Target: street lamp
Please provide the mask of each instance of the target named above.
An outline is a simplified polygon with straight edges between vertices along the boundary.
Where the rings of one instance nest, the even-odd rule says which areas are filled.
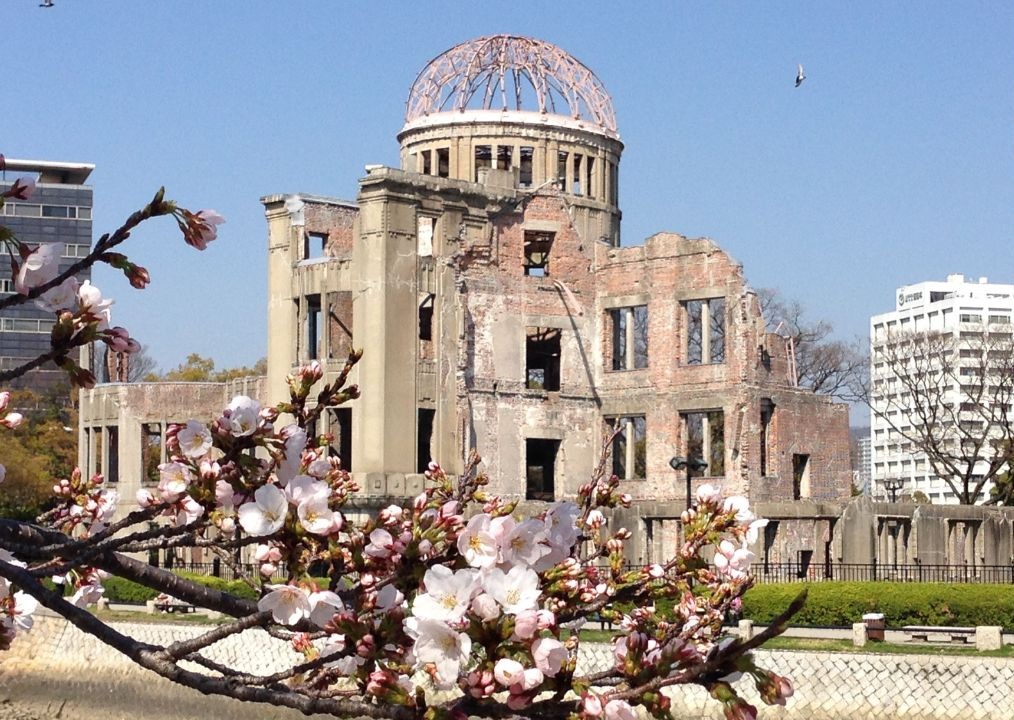
[[[675,456],[670,459],[669,464],[673,471],[686,470],[685,478],[686,484],[686,508],[690,509],[692,505],[692,480],[691,471],[705,470],[709,464],[700,459],[691,458],[687,458],[680,456]]]
[[[890,502],[895,503],[898,490],[902,488],[904,481],[899,478],[888,478],[883,481],[884,487],[890,494]]]

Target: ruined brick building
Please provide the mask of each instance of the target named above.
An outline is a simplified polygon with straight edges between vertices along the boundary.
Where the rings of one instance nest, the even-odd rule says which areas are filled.
[[[784,516],[763,541],[765,557],[807,554],[830,560],[839,501],[850,496],[848,408],[796,386],[784,339],[769,332],[740,265],[711,240],[660,232],[639,245],[620,245],[619,170],[623,147],[609,96],[591,70],[557,47],[528,37],[492,36],[457,45],[428,63],[412,85],[400,140],[401,168],[368,166],[355,202],[308,194],[280,194],[264,197],[269,239],[268,403],[284,399],[286,371],[315,357],[334,378],[351,346],[366,351],[352,379],[363,389],[363,398],[325,417],[317,431],[334,434],[334,447],[370,498],[412,495],[422,486],[420,472],[433,457],[455,472],[473,447],[487,460],[494,492],[534,501],[570,498],[591,475],[610,432],[617,429],[607,460],[637,502],[622,519],[640,534],[638,560],[655,558],[686,502],[684,476],[670,467],[670,458],[682,455],[708,464],[693,480],[749,495],[754,502],[802,500],[807,519],[797,521],[792,503],[768,506],[769,515]]]

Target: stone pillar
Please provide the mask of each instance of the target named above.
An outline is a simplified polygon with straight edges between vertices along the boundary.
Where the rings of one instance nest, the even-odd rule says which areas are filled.
[[[976,648],[978,651],[995,650],[1001,649],[1003,643],[1001,626],[976,626],[975,637]]]
[[[867,628],[865,623],[859,622],[861,623],[853,623],[852,628],[852,641],[854,646],[859,647],[864,647],[867,643],[868,636],[867,635]]]
[[[354,239],[353,262],[357,272],[353,309],[354,345],[367,350],[357,367],[362,396],[353,406],[352,423],[353,467],[357,473],[410,473],[416,470],[416,362],[418,354],[417,339],[417,201],[390,189],[383,173],[373,173],[362,181],[359,197],[360,215],[359,231]]]
[[[738,622],[738,634],[740,640],[750,640],[754,634],[754,625],[752,620],[745,619]]]

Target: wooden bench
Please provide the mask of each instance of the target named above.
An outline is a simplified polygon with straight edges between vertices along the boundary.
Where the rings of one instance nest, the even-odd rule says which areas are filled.
[[[928,642],[931,635],[946,635],[950,637],[950,642],[966,644],[970,638],[974,638],[976,633],[975,627],[928,626],[904,626],[901,630],[909,635],[909,640]]]

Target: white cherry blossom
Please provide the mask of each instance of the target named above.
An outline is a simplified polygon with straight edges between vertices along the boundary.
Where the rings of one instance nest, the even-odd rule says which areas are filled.
[[[417,668],[432,663],[436,671],[435,683],[439,689],[448,689],[454,685],[461,670],[461,666],[469,660],[471,649],[471,640],[467,634],[458,632],[442,622],[409,617],[404,622],[404,627],[407,634],[415,640],[414,651]]]
[[[289,626],[293,626],[303,619],[311,616],[311,608],[308,593],[301,588],[289,585],[266,585],[271,591],[259,599],[257,607],[261,611],[270,611],[275,622]]]
[[[26,296],[34,288],[53,280],[59,273],[59,262],[64,250],[64,244],[59,242],[52,243],[42,243],[23,260],[16,275],[14,284],[16,292]]]
[[[283,492],[276,485],[268,484],[256,489],[254,496],[254,501],[246,503],[239,508],[237,512],[240,524],[244,531],[253,536],[263,536],[275,533],[284,525],[288,510],[288,502]]]
[[[494,568],[489,571],[483,582],[485,590],[496,599],[506,614],[516,615],[525,610],[536,609],[538,600],[541,594],[538,576],[533,570],[520,566],[514,566],[506,573],[499,568]]]
[[[532,654],[536,667],[546,675],[552,677],[557,674],[569,656],[564,644],[554,638],[539,638],[532,645]]]
[[[177,436],[180,448],[184,455],[193,458],[199,458],[205,455],[212,448],[212,434],[206,425],[195,420],[189,420],[184,428],[180,430]]]
[[[443,565],[436,565],[425,572],[423,582],[426,592],[417,595],[412,606],[413,615],[424,620],[437,620],[451,623],[461,619],[467,611],[471,597],[478,588],[477,571],[469,569],[462,569],[455,572]]]
[[[323,628],[331,619],[335,613],[344,611],[345,607],[343,602],[339,596],[332,591],[320,591],[311,593],[308,598],[311,609],[309,618],[312,623]]]
[[[464,529],[458,537],[457,544],[458,550],[470,566],[478,568],[489,568],[496,564],[499,556],[499,548],[495,538],[490,531],[490,516],[486,514],[479,514],[471,518]]]
[[[298,505],[297,514],[301,524],[308,532],[318,535],[327,535],[341,527],[337,521],[339,516],[329,508],[327,497],[319,495],[312,495]]]
[[[246,396],[234,396],[228,407],[229,415],[226,421],[227,426],[234,436],[239,437],[251,435],[256,430],[260,411],[260,403]]]

